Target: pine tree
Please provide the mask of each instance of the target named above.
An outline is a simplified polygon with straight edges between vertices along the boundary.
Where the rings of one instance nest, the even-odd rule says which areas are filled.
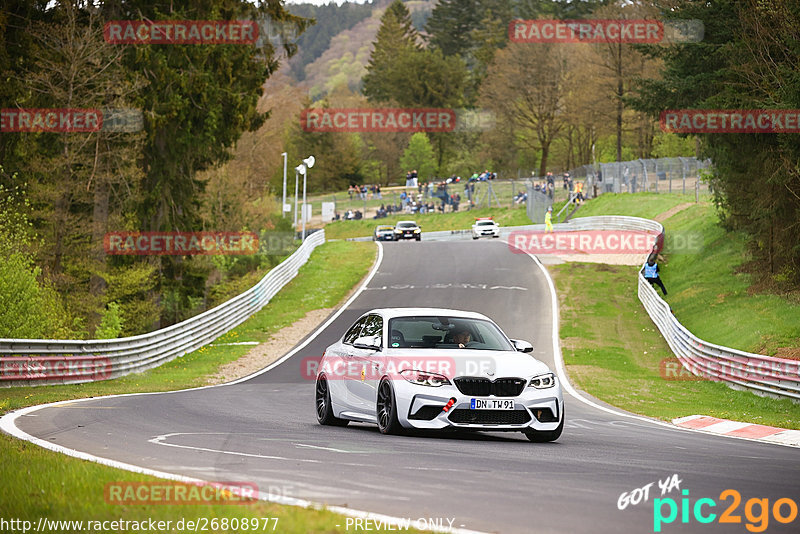
[[[392,69],[397,60],[408,54],[421,48],[418,42],[418,34],[413,26],[409,12],[405,5],[399,0],[395,0],[386,10],[381,18],[381,25],[378,31],[374,47],[367,68],[367,73],[363,79],[363,91],[369,100],[375,102],[386,102],[391,100],[392,87],[387,84],[387,75]]]
[[[484,14],[483,2],[479,0],[441,0],[433,10],[425,28],[429,35],[430,46],[442,50],[445,56],[456,55],[464,57],[477,45],[471,38],[471,32],[479,26]]]

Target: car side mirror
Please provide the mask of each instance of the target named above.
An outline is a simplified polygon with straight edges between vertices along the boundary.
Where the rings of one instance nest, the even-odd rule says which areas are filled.
[[[533,347],[531,343],[523,340],[518,340],[512,339],[511,341],[513,345],[517,351],[525,353],[529,353],[533,351]]]
[[[381,336],[364,336],[356,339],[353,344],[356,348],[371,350],[380,350],[381,346]]]

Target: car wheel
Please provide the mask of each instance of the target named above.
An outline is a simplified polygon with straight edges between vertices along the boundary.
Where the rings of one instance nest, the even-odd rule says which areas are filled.
[[[398,421],[396,400],[391,382],[387,379],[383,379],[379,386],[376,407],[378,427],[381,434],[401,434],[402,428]]]
[[[498,238],[501,236],[498,234],[494,235],[493,234],[493,238]]]
[[[330,393],[326,377],[322,375],[317,379],[316,386],[316,392],[315,397],[316,411],[318,422],[323,425],[338,426],[346,426],[349,421],[335,417],[330,398]]]
[[[559,438],[563,431],[565,418],[563,412],[561,422],[555,430],[551,431],[525,431],[524,433],[530,441],[538,443],[555,441]]]
[[[478,238],[478,236],[473,236],[472,238],[473,240],[477,240]]]
[[[417,236],[415,239],[417,240],[415,241],[419,241],[421,240],[421,236]]]

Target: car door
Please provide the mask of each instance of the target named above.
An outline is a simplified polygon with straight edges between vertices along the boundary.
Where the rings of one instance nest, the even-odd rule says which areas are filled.
[[[341,399],[338,404],[345,406],[347,410],[357,410],[358,404],[352,393],[352,389],[350,383],[355,379],[361,378],[355,368],[359,362],[354,359],[354,350],[353,343],[359,336],[367,317],[364,316],[354,323],[346,333],[342,341],[337,347],[336,354],[334,354],[335,364],[336,369],[329,382],[333,398]],[[334,398],[334,391],[336,394]]]
[[[383,346],[380,350],[364,349],[353,346],[353,362],[360,371],[360,375],[353,377],[349,383],[350,392],[359,411],[367,415],[375,416],[375,404],[377,396],[377,388],[380,377],[380,361]],[[382,341],[383,327],[383,318],[378,314],[371,314],[367,316],[360,337],[379,336]]]

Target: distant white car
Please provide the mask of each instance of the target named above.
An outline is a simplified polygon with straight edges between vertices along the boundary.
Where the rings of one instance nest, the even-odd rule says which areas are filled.
[[[319,424],[345,426],[351,421],[376,423],[382,434],[400,433],[405,429],[461,429],[479,431],[521,431],[533,442],[553,441],[561,435],[564,425],[564,403],[559,379],[545,364],[528,354],[534,349],[529,342],[509,339],[494,322],[480,313],[434,308],[391,308],[371,310],[360,317],[345,333],[341,339],[325,350],[316,375],[315,405]]]
[[[397,240],[414,239],[420,242],[421,238],[421,230],[415,221],[409,221],[399,221],[394,228],[394,239]]]
[[[490,218],[478,218],[472,227],[472,237],[474,240],[482,237],[490,237],[496,238],[500,237],[500,226]]]

